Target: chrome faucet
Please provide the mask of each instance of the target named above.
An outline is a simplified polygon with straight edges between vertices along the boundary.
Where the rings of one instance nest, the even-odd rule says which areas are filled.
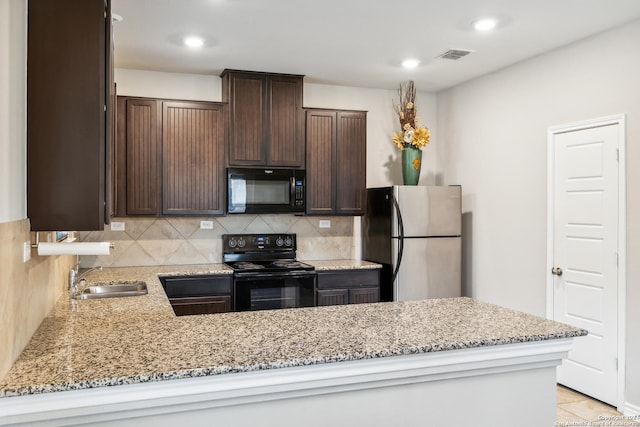
[[[79,263],[72,267],[69,273],[69,289],[73,295],[78,291],[77,283],[81,281],[88,274],[93,271],[97,270],[102,271],[104,267],[100,266],[87,269],[80,274],[79,275]]]

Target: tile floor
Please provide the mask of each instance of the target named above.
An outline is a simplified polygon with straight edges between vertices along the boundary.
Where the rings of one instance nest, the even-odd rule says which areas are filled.
[[[640,426],[640,417],[636,418],[625,417],[617,411],[613,407],[572,390],[559,385],[557,386],[557,417],[556,426],[583,426],[587,427],[610,426]]]

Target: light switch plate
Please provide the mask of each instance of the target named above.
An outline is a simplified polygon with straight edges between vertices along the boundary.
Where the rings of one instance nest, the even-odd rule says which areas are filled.
[[[123,222],[119,222],[113,221],[112,223],[111,221],[110,227],[111,231],[125,231],[125,223]]]
[[[329,220],[319,220],[319,228],[331,228],[331,221]]]
[[[30,260],[31,256],[31,242],[29,241],[23,243],[23,263],[25,263]]]
[[[209,230],[213,229],[213,221],[200,221],[200,229],[209,229]]]

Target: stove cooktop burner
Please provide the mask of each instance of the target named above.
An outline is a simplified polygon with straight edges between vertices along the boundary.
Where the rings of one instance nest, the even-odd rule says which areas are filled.
[[[291,268],[296,268],[305,267],[308,265],[301,262],[294,260],[276,260],[270,264],[276,267],[282,267],[290,269]]]
[[[240,262],[236,262],[233,266],[234,269],[245,270],[254,270],[267,268],[264,265],[256,264],[252,262],[242,261]]]
[[[226,263],[236,271],[267,270],[272,271],[308,270],[313,270],[315,267],[296,260],[281,259],[283,260],[257,261],[239,261]]]

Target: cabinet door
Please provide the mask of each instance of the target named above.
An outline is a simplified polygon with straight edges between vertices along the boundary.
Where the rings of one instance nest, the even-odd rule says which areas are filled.
[[[363,215],[366,207],[366,112],[357,111],[307,110],[306,116],[307,174],[307,214],[328,215]]]
[[[266,82],[266,76],[262,74],[232,72],[223,76],[223,101],[229,102],[230,112],[229,145],[229,165],[235,166],[252,165],[266,165],[265,143],[266,139],[265,130],[266,92],[265,88]]]
[[[349,289],[349,304],[372,303],[379,302],[379,287],[365,287],[361,288],[357,288]]]
[[[30,0],[23,3],[28,6],[27,133],[27,213],[33,231],[66,230],[103,230],[105,221],[106,145],[107,108],[107,71],[110,63],[108,46],[110,35],[108,25],[111,16],[109,0]],[[22,89],[17,87],[14,95],[6,94],[1,96],[20,96]]]
[[[222,295],[224,296],[202,297],[180,298],[169,299],[175,314],[178,316],[223,313],[231,311],[231,295]]]
[[[267,121],[268,130],[267,165],[272,166],[295,167],[304,167],[305,162],[304,153],[304,142],[302,120],[302,77],[276,76],[269,75],[267,79],[267,95],[268,105],[267,112],[268,116]]]
[[[161,115],[160,110],[162,102],[151,99],[133,99],[126,100],[126,215],[159,215],[161,204],[161,140],[160,136],[162,131]]]
[[[349,291],[346,289],[330,289],[326,290],[317,290],[317,306],[342,305],[347,304],[349,300]]]
[[[105,142],[106,149],[105,156],[105,181],[104,185],[105,189],[105,224],[110,224],[111,217],[115,215],[115,190],[114,185],[115,181],[113,173],[115,169],[115,158],[114,153],[116,141],[116,117],[117,111],[114,54],[114,44],[112,22],[111,18],[105,21],[108,38],[106,40],[107,64],[105,78],[106,82],[107,98]]]
[[[335,213],[347,215],[363,215],[366,207],[366,112],[337,112],[336,168],[336,202]]]
[[[163,162],[163,206],[162,213],[166,215],[184,214],[215,215],[224,214],[224,179],[223,170],[224,130],[223,109],[221,104],[198,102],[168,102],[163,102],[162,156]]]
[[[307,151],[306,184],[307,214],[329,215],[335,213],[334,199],[335,179],[335,168],[334,163],[336,143],[336,113],[332,111],[320,110],[307,110],[306,115],[306,139]]]
[[[126,124],[127,110],[126,106],[128,98],[123,96],[116,96],[115,119],[115,139],[112,152],[113,163],[112,164],[112,173],[113,185],[112,196],[114,204],[114,216],[119,217],[123,217],[127,215],[127,201],[126,182],[127,146],[126,142],[127,128]]]

